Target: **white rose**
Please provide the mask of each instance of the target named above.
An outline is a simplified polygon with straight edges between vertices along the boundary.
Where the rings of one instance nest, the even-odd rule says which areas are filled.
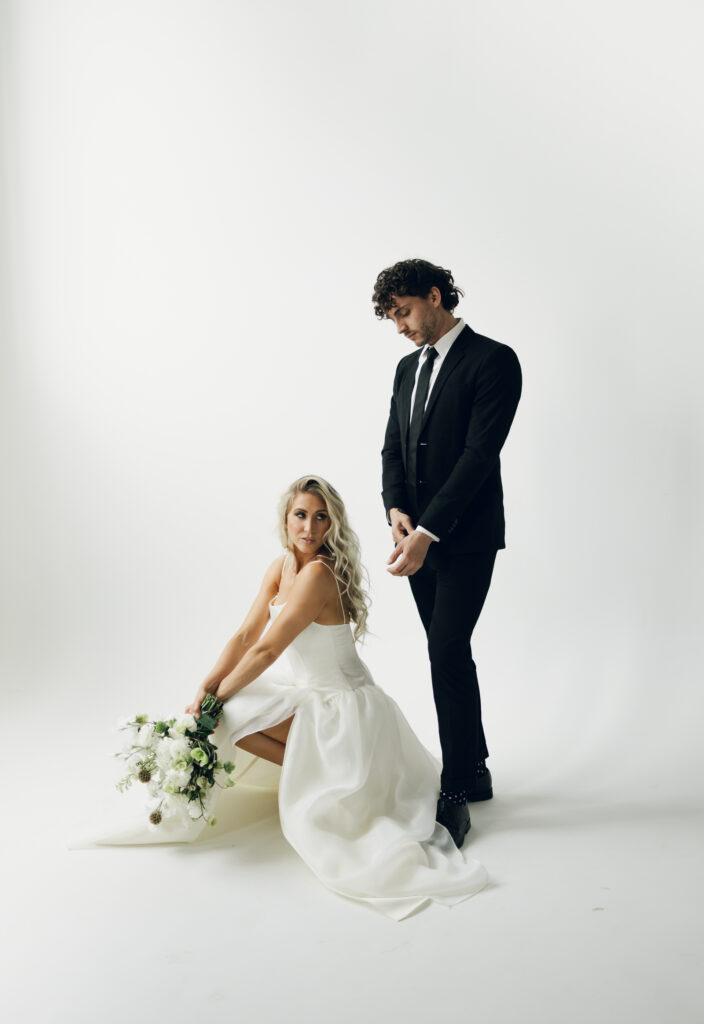
[[[188,760],[181,757],[177,757],[179,758],[172,760],[170,767],[170,771],[176,772],[180,774],[185,773],[190,779],[191,771],[191,766]]]
[[[195,718],[192,714],[188,713],[176,718],[169,731],[169,735],[174,738],[185,735],[187,730],[195,730],[198,726]]]
[[[179,770],[172,768],[166,773],[165,780],[166,784],[177,789],[182,789],[190,783],[191,774],[189,770]]]
[[[158,746],[156,750],[156,761],[159,768],[163,772],[167,771],[171,764],[171,754],[168,746],[169,740],[163,740]]]
[[[139,771],[141,763],[145,758],[144,752],[140,748],[131,753],[126,759],[126,764],[131,771]]]
[[[185,822],[189,820],[188,811],[188,800],[179,794],[166,794],[162,806],[162,813],[165,809],[168,817],[176,817]]]
[[[156,749],[156,757],[157,763],[160,768],[164,772],[171,768],[175,761],[185,761],[188,755],[190,748],[187,740],[180,739],[174,740],[166,738],[160,741]]]
[[[191,750],[191,748],[188,739],[181,737],[181,738],[170,741],[170,748],[172,760],[188,760]]]
[[[174,816],[176,812],[176,808],[172,802],[174,798],[170,795],[165,793],[161,799],[161,811],[164,819],[169,818]]]
[[[151,746],[154,735],[154,726],[151,722],[141,726],[138,732],[136,741],[137,745],[143,748],[148,748]]]

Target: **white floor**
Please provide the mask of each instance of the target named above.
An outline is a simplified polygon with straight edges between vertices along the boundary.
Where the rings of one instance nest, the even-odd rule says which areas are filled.
[[[273,799],[269,819],[188,847],[69,850],[65,847],[78,812],[76,793],[82,769],[74,759],[69,797],[61,790],[62,766],[53,775],[49,763],[27,767],[21,738],[10,749],[9,782],[35,773],[35,795],[27,820],[22,820],[19,793],[5,792],[3,1007],[6,1020],[40,1022],[186,1021],[475,1021],[484,1023],[693,1022],[702,1020],[700,892],[704,816],[692,800],[671,792],[581,788],[541,781],[532,788],[494,768],[497,797],[473,808],[472,851],[490,870],[491,887],[451,910],[433,906],[398,924],[336,896],[321,886],[282,839]],[[86,779],[88,802],[103,780]]]

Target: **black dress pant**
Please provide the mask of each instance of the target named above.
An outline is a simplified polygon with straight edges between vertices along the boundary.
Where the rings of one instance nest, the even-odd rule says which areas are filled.
[[[463,790],[475,785],[477,763],[488,756],[481,716],[481,703],[476,667],[472,657],[471,637],[488,592],[496,556],[496,551],[465,554],[442,553],[440,544],[432,543],[422,568],[408,579],[427,636],[434,696],[437,713],[443,764],[441,787],[447,790]]]

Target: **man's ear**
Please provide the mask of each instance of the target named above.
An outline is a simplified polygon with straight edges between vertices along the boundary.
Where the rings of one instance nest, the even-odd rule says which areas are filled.
[[[442,298],[440,290],[437,286],[432,286],[429,292],[427,297],[431,302],[434,307],[439,307],[442,303]]]

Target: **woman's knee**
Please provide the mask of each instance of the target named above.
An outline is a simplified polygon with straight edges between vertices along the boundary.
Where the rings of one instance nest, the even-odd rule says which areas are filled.
[[[264,735],[281,743],[286,743],[293,719],[293,715],[291,717],[276,725],[261,731]]]

